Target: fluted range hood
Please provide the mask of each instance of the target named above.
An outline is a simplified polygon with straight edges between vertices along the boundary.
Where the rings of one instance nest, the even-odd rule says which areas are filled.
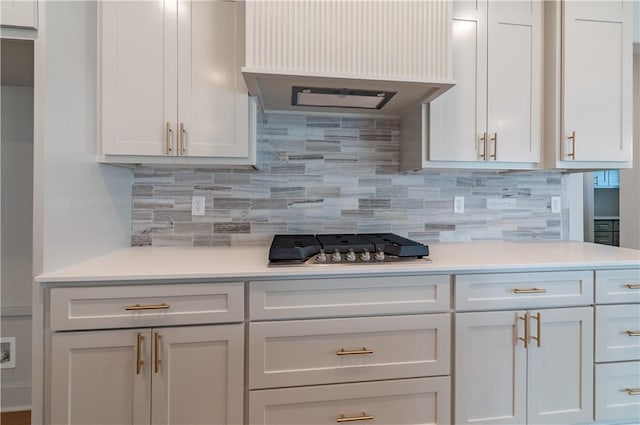
[[[265,112],[286,111],[311,112],[360,113],[395,116],[400,116],[407,107],[429,102],[452,87],[450,25],[451,1],[392,0],[327,2],[320,0],[246,1],[246,65],[242,69],[250,94],[258,97]]]

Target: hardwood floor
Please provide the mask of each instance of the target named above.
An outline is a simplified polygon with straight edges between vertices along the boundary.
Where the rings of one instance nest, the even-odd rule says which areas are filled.
[[[0,413],[0,424],[5,425],[30,425],[31,421],[31,411],[19,411],[15,412],[4,412]]]

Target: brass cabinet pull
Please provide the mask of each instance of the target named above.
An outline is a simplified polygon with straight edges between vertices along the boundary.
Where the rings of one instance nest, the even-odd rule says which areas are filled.
[[[626,284],[625,286],[629,289],[640,289],[640,284]]]
[[[162,304],[148,305],[143,305],[139,304],[127,306],[125,306],[125,310],[150,310],[165,309],[169,309],[171,305],[164,303],[160,303]]]
[[[512,291],[515,294],[521,294],[540,293],[546,293],[547,291],[546,289],[542,288],[538,288],[520,289],[517,288]]]
[[[343,355],[358,355],[369,354],[373,354],[374,352],[373,350],[369,350],[364,347],[360,350],[348,350],[348,351],[343,348],[339,349],[341,350],[336,351],[336,355],[342,356]]]
[[[518,339],[524,342],[524,349],[528,348],[528,343],[530,338],[529,331],[529,314],[527,313],[526,312],[524,316],[520,316],[517,318],[524,321],[524,337],[518,337]]]
[[[144,362],[141,357],[142,342],[144,339],[142,333],[138,332],[137,334],[136,355],[136,374],[140,374],[142,365]]]
[[[572,159],[575,160],[576,148],[575,141],[576,143],[576,132],[574,131],[572,131],[572,135],[567,138],[572,141],[572,152],[567,154],[567,158],[568,157]]]
[[[488,133],[484,132],[482,138],[481,136],[480,140],[482,143],[483,148],[483,152],[480,156],[480,157],[482,160],[486,160],[487,158],[487,134]]]
[[[494,149],[493,154],[488,157],[495,159],[493,160],[497,160],[497,142],[498,138],[497,133],[498,132],[494,133],[494,138],[493,136],[490,140],[494,142]]]
[[[155,332],[154,335],[154,352],[155,356],[154,363],[154,372],[157,374],[159,371],[160,358],[159,351],[159,340],[161,336],[159,332]]]
[[[539,312],[535,315],[531,317],[537,321],[536,327],[537,335],[538,336],[531,336],[532,339],[536,340],[537,344],[537,348],[541,346],[541,312],[540,314]]]
[[[640,331],[627,331],[625,332],[629,335],[627,336],[634,336],[632,337],[639,336],[640,336]]]
[[[166,147],[165,145],[166,151],[166,155],[171,155],[172,150],[171,143],[171,138],[172,130],[169,122],[167,122],[166,125],[166,130],[165,134],[166,140]]]
[[[181,122],[179,126],[179,133],[180,145],[179,149],[180,155],[185,155],[186,151],[185,136],[185,128],[184,123]]]
[[[640,388],[625,388],[624,391],[625,391],[630,395],[640,395]]]
[[[361,416],[347,417],[343,414],[339,415],[341,416],[335,419],[337,423],[348,422],[361,421],[368,420],[372,420],[375,418],[374,417],[363,412]]]

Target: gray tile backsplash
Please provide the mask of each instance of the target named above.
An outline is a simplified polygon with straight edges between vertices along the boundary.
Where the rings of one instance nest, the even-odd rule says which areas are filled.
[[[562,193],[562,175],[558,172],[501,173],[489,172],[428,171],[405,173],[399,172],[399,120],[271,114],[259,116],[258,141],[259,170],[228,169],[211,171],[192,169],[166,171],[143,168],[134,171],[131,245],[151,245],[200,246],[268,243],[275,233],[393,232],[419,241],[467,241],[481,239],[512,240],[561,239],[564,215],[550,212],[550,198]],[[191,216],[191,199],[192,195],[205,196],[205,216]],[[453,214],[453,196],[465,196],[464,214]]]

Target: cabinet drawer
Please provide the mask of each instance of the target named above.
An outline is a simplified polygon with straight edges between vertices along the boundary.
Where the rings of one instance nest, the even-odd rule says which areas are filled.
[[[448,275],[432,275],[430,276],[407,276],[330,279],[314,279],[259,282],[250,282],[249,297],[250,319],[255,320],[309,318],[387,314],[402,314],[450,311],[450,288]]]
[[[609,232],[613,231],[613,222],[610,220],[595,220],[594,223],[594,231],[597,232]]]
[[[450,362],[450,313],[444,314],[355,318],[251,323],[249,344],[250,388],[266,388],[415,377],[419,377],[449,374]]]
[[[317,425],[332,425],[343,422],[348,423],[361,420],[366,423],[398,425],[411,424],[448,424],[450,420],[450,384],[449,377],[428,378],[319,386],[268,390],[249,391],[249,423],[253,425],[263,424],[288,425],[312,424]]]
[[[609,245],[613,245],[613,233],[611,232],[596,232],[594,238],[594,243],[601,244]]]
[[[561,272],[515,273],[458,275],[454,276],[455,286],[455,307],[457,311],[474,310],[485,310],[515,308],[572,306],[589,305],[593,303],[593,271],[568,271]]]
[[[595,299],[597,304],[614,303],[636,303],[640,302],[640,269],[627,269],[625,270],[606,270],[596,271]]]
[[[243,282],[208,284],[149,285],[125,286],[77,287],[52,288],[50,292],[50,326],[52,330],[92,329],[158,326],[207,323],[239,322],[244,320],[244,297]]]
[[[626,362],[623,363],[599,364],[595,366],[595,419],[598,421],[605,421],[629,419],[629,422],[637,423],[640,419],[640,362]]]
[[[602,362],[632,360],[640,360],[640,305],[637,304],[621,305],[596,306],[596,343],[595,358],[596,362]]]

